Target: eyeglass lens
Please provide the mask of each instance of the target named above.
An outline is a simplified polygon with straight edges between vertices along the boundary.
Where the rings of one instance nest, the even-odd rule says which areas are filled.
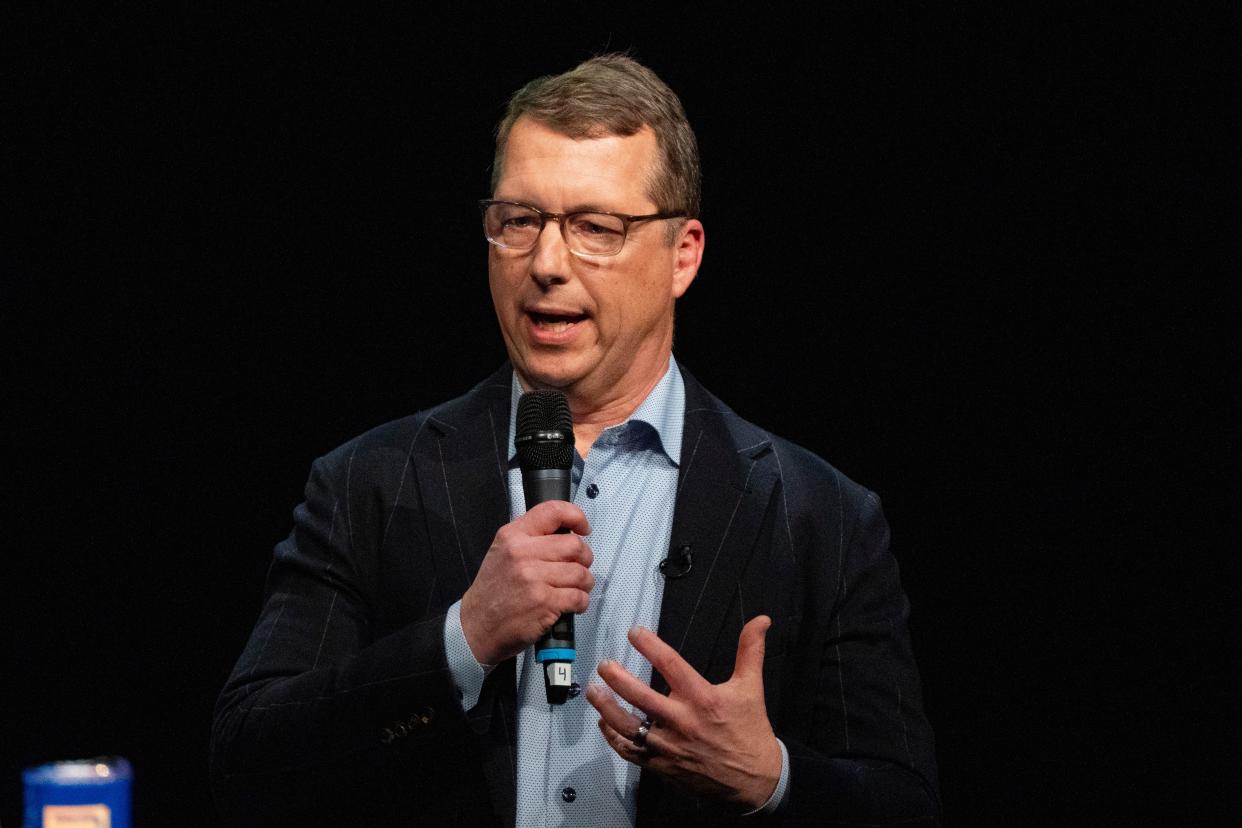
[[[572,251],[593,255],[611,255],[620,250],[625,238],[625,223],[623,219],[611,215],[595,213],[571,213],[559,219],[563,238]],[[538,212],[522,205],[493,203],[486,208],[484,216],[485,230],[489,240],[506,248],[529,249],[536,244],[543,223]]]

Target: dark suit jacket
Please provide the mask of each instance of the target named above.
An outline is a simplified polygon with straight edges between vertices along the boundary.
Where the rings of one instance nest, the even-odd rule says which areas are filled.
[[[508,365],[460,399],[372,430],[315,462],[290,537],[276,548],[260,619],[218,702],[213,731],[212,775],[217,801],[229,821],[295,824],[292,816],[324,824],[513,824],[515,812],[515,673],[512,659],[490,673],[476,708],[464,713],[446,661],[442,635],[445,611],[470,585],[497,529],[508,521],[507,446],[511,369]],[[878,499],[815,456],[740,419],[683,370],[686,387],[685,425],[671,545],[691,548],[693,564],[688,576],[666,582],[658,632],[711,682],[725,681],[731,674],[741,626],[758,613],[772,616],[763,671],[768,714],[791,759],[791,794],[775,820],[791,824],[880,823],[934,818],[938,810],[934,751],[907,631],[908,610]],[[637,797],[639,824],[718,824],[740,818],[713,802],[698,799],[645,772]],[[652,686],[668,690],[658,673]]]

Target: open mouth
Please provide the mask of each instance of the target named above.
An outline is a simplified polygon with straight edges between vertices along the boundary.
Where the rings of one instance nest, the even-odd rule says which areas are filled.
[[[586,314],[550,313],[528,311],[529,316],[537,329],[555,333],[567,330],[572,326],[588,318]]]

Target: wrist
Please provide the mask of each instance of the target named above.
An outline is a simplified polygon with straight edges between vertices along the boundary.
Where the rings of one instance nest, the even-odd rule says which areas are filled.
[[[778,739],[772,734],[760,761],[755,764],[759,774],[745,802],[748,815],[765,809],[777,792],[784,770],[784,752]]]
[[[461,620],[461,600],[450,606],[445,617],[444,640],[446,660],[461,701],[463,711],[469,711],[477,705],[482,691],[483,684],[491,669],[488,665],[480,664],[470,648],[465,636]]]
[[[785,804],[785,799],[789,798],[789,752],[785,748],[785,743],[776,738],[776,746],[780,753],[780,775],[776,781],[776,786],[768,795],[768,799],[761,804],[752,811],[746,812],[744,816],[750,816],[757,813],[774,813]]]
[[[461,599],[460,622],[464,639],[476,662],[485,669],[495,666],[494,654],[481,645],[486,639],[474,623],[475,615],[468,591]]]

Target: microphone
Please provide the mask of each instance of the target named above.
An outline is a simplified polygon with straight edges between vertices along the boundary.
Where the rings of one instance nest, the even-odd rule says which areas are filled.
[[[666,558],[660,561],[658,567],[660,573],[667,580],[673,580],[682,578],[689,574],[692,568],[692,545],[685,544],[677,547],[671,551]]]
[[[522,476],[523,489],[527,510],[547,500],[570,501],[571,473],[575,443],[568,401],[563,393],[553,390],[539,390],[523,394],[519,399],[516,418],[515,444]],[[543,665],[546,696],[549,704],[562,704],[568,699],[572,682],[572,663],[576,657],[573,613],[564,613],[534,645],[536,661]],[[569,532],[563,528],[557,532]]]

